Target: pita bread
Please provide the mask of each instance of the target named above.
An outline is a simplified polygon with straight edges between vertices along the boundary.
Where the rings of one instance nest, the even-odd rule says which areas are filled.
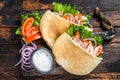
[[[67,71],[70,73],[77,75],[84,75],[88,74],[95,69],[100,62],[101,62],[102,58],[99,58],[89,53],[75,42],[72,39],[67,33],[63,33],[56,41],[52,49],[53,53],[58,64],[62,67]]]
[[[49,10],[47,10],[42,17],[40,24],[40,30],[43,38],[46,42],[49,47],[52,48],[54,43],[58,37],[68,29],[70,25],[70,21],[67,20],[57,15],[56,15]]]

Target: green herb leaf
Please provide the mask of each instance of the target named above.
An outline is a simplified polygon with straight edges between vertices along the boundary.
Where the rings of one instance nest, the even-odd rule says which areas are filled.
[[[100,45],[104,42],[103,41],[102,37],[98,36],[94,36],[94,38],[99,46]]]
[[[75,14],[80,12],[77,10],[75,5],[73,6],[69,4],[65,4],[53,2],[53,10],[56,12],[62,12],[63,14],[68,13]]]
[[[85,27],[80,31],[82,36],[83,36],[84,40],[86,38],[91,38],[93,36],[92,31],[88,30],[89,28],[88,29]]]
[[[41,13],[40,15],[40,13],[36,11],[36,12],[29,13],[22,15],[22,24],[27,18],[31,17],[35,18],[35,20],[33,24],[35,26],[39,26],[42,15]]]
[[[21,35],[22,34],[21,31],[21,27],[20,27],[16,30],[15,34],[17,35]]]
[[[72,38],[74,34],[76,31],[79,31],[81,35],[83,38],[83,39],[90,38],[94,38],[96,40],[97,44],[97,45],[101,45],[103,42],[102,38],[98,36],[96,36],[92,33],[94,32],[90,30],[89,25],[84,25],[80,26],[71,24],[68,30],[67,31],[68,35],[69,34]]]
[[[74,33],[74,27],[75,26],[71,25],[68,30],[67,33],[72,37]]]

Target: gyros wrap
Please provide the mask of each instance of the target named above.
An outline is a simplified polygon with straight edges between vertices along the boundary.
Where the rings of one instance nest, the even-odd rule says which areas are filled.
[[[63,18],[57,15],[56,15],[49,10],[47,11],[46,11],[42,17],[40,25],[40,29],[44,40],[45,40],[47,44],[51,49],[53,46],[53,45],[58,37],[67,30],[70,25],[70,21],[66,20]]]
[[[42,34],[43,39],[45,40],[47,44],[52,50],[55,57],[56,62],[68,72],[76,75],[84,75],[88,74],[96,68],[100,62],[101,62],[102,58],[97,57],[94,55],[93,55],[88,51],[82,47],[72,39],[73,38],[69,36],[66,32],[68,28],[69,28],[72,23],[69,21],[59,16],[54,14],[54,13],[49,10],[47,11],[46,11],[42,17],[40,25],[40,30]],[[97,50],[96,48],[95,50]],[[92,46],[92,43],[91,44]]]
[[[52,50],[56,60],[58,64],[64,68],[64,69],[70,73],[77,75],[84,75],[88,74],[95,69],[97,65],[101,62],[102,58],[99,58],[89,53],[74,41],[72,39],[67,33],[63,33],[56,41],[54,45]]]

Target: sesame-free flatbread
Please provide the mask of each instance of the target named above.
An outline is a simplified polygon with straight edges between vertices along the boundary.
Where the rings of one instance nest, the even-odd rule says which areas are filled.
[[[71,22],[59,16],[54,14],[54,13],[49,10],[47,10],[43,15],[41,20],[40,23],[40,30],[43,38],[49,47],[52,48],[54,44],[54,43],[59,36],[66,31],[69,27]]]
[[[93,71],[98,65],[101,62],[102,58],[99,58],[89,53],[78,44],[74,41],[72,39],[67,33],[63,33],[59,38],[57,38],[56,42],[55,42],[53,47],[52,50],[55,57],[56,62],[68,72],[76,75],[86,75]]]

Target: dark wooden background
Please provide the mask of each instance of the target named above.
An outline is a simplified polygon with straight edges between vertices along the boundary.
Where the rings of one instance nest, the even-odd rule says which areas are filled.
[[[116,79],[116,80],[120,79],[120,0],[0,0],[0,80],[58,80],[69,80],[94,79]],[[56,69],[56,71],[46,75],[40,76],[32,76],[34,77],[28,76],[24,76],[24,75],[20,67],[15,67],[14,65],[18,62],[20,58],[20,54],[18,52],[21,47],[20,39],[18,35],[17,37],[15,34],[16,29],[20,26],[20,14],[22,14],[28,12],[37,10],[41,11],[44,9],[51,9],[51,3],[54,1],[65,3],[73,4],[77,5],[77,9],[82,10],[87,13],[93,14],[93,11],[95,7],[99,7],[107,19],[109,19],[114,27],[116,28],[117,34],[115,38],[111,40],[107,41],[104,42],[104,52],[103,56],[104,60],[101,63],[91,74],[84,76],[77,76],[69,74],[62,70]],[[91,23],[94,27],[94,31],[101,31],[99,23],[95,18],[91,18]],[[45,42],[42,39],[36,42],[41,46],[46,46]]]

